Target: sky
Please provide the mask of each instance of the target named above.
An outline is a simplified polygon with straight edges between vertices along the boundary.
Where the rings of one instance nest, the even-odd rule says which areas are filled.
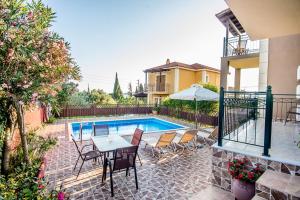
[[[83,79],[79,83],[79,90],[87,89],[88,85],[92,89],[103,89],[107,92],[112,92],[115,75],[117,71],[122,91],[127,92],[130,81],[135,86],[138,79],[144,84],[145,76],[142,70],[164,64],[169,57],[170,61],[184,62],[188,64],[199,63],[220,69],[220,58],[222,54],[225,29],[215,16],[215,14],[227,8],[226,3],[222,0],[100,0],[44,0],[43,2],[56,12],[56,18],[51,29],[58,33],[70,43],[72,56],[80,67]],[[258,81],[245,79],[246,73],[241,73],[241,87],[252,87]],[[254,71],[249,73],[254,76],[258,72]]]

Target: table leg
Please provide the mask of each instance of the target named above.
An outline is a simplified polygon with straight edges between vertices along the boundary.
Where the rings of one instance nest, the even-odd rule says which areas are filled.
[[[107,180],[106,179],[106,175],[107,171],[106,173],[107,166],[106,157],[106,152],[102,153],[104,154],[103,159],[104,159],[103,166],[102,182],[103,184],[103,181]]]

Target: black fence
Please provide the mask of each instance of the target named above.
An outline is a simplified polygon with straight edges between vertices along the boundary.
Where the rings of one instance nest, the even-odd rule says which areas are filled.
[[[86,106],[66,106],[61,109],[60,117],[68,117],[89,116],[103,116],[116,115],[139,114],[151,114],[154,107],[154,105],[142,104],[129,105],[113,104],[108,105],[102,105],[98,106],[94,105]],[[199,113],[195,114],[195,112],[191,111],[182,111],[182,110],[170,107],[160,106],[158,114],[177,118],[186,120],[192,122],[196,122],[200,125],[218,126],[218,113],[209,114],[203,113]],[[196,116],[196,121],[195,119]]]
[[[239,36],[229,37],[227,41],[225,37],[224,39],[223,46],[223,57],[230,56],[237,56],[251,54],[255,53],[259,53],[259,41],[252,41],[250,40],[248,35],[241,35],[243,36]]]
[[[108,105],[104,105],[96,106],[98,105],[82,106],[65,106],[65,107],[61,109],[60,117],[68,117],[87,116],[104,116],[115,115],[136,114],[148,114],[152,113],[153,105],[143,104],[128,105],[114,104],[110,104]]]
[[[195,112],[189,111],[185,111],[170,107],[161,107],[159,113],[159,114],[177,118],[182,119],[189,121],[192,121],[197,123],[201,126],[202,125],[217,126],[218,124],[218,115],[217,113],[213,113],[207,114],[209,113],[204,113],[198,112],[200,113],[195,114]]]
[[[263,147],[264,149],[264,155],[268,156],[268,151],[270,147],[271,141],[272,116],[273,106],[273,96],[271,92],[271,87],[268,88],[267,92],[252,92],[230,91],[225,91],[221,87],[220,95],[219,118],[219,126],[218,145],[222,147],[223,140],[230,141]],[[257,137],[260,132],[259,141]],[[261,133],[263,129],[264,134]]]
[[[276,121],[281,121],[285,122],[290,121],[297,122],[295,121],[300,121],[300,95],[292,94],[273,94],[273,120]]]

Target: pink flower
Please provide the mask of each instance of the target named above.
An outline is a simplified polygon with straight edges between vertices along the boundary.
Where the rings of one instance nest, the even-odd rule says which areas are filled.
[[[14,54],[14,49],[10,49],[12,48],[8,49],[8,57],[12,57]]]
[[[35,55],[34,56],[33,54],[32,59],[36,61],[38,60],[38,57]]]
[[[5,83],[4,83],[0,86],[3,88],[8,88],[8,85]]]
[[[64,200],[64,192],[59,192],[58,195],[58,200]]]
[[[34,93],[33,92],[32,97],[36,98],[38,95],[38,93]]]
[[[30,11],[27,15],[28,19],[31,20],[34,18],[33,12]]]
[[[2,41],[0,41],[0,47],[4,45],[4,42]]]

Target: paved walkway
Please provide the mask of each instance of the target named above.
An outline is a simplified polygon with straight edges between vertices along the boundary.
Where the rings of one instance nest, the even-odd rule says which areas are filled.
[[[72,171],[78,154],[73,143],[69,141],[65,131],[65,124],[48,125],[43,131],[49,135],[58,137],[59,141],[58,145],[52,150],[48,152],[46,156],[48,163],[46,172],[49,182],[48,189],[58,188],[63,182],[63,186],[70,195],[71,199],[162,199],[177,199],[175,200],[195,198],[195,195],[200,193],[210,185],[209,180],[211,169],[211,165],[210,161],[211,151],[208,147],[204,147],[193,152],[189,152],[182,154],[171,154],[159,160],[152,157],[149,149],[140,148],[140,152],[143,164],[141,167],[138,163],[138,174],[139,190],[136,190],[135,187],[133,171],[131,176],[125,178],[125,173],[119,173],[114,175],[114,180],[115,198],[110,198],[109,178],[103,185],[101,181],[102,168],[98,165],[96,165],[89,161],[85,163],[78,179],[76,180],[76,173],[79,168],[74,172]]]

